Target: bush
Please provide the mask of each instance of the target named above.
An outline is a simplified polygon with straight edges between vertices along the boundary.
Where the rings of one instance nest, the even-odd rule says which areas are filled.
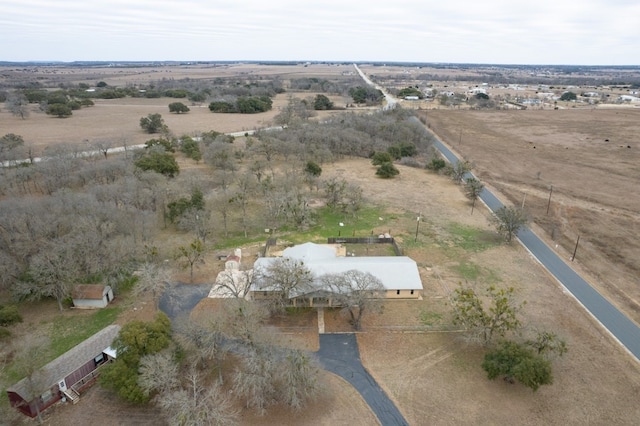
[[[398,169],[390,162],[387,162],[382,164],[377,168],[376,175],[381,177],[384,178],[392,178],[399,174],[400,173]]]
[[[146,117],[142,117],[140,120],[140,125],[146,132],[151,134],[160,132],[166,130],[167,128],[161,115],[162,114],[155,113],[154,114],[150,114]]]
[[[151,151],[140,157],[136,161],[134,165],[144,171],[154,171],[169,177],[173,177],[179,173],[179,166],[173,156],[169,153],[164,153],[155,151]]]
[[[8,329],[4,327],[0,327],[0,341],[11,337],[11,333]]]
[[[0,326],[6,326],[21,322],[24,321],[18,311],[17,306],[14,305],[10,306],[0,306]]]
[[[372,164],[375,166],[379,166],[385,163],[391,163],[393,159],[390,153],[386,152],[375,152],[372,157]]]
[[[427,163],[426,168],[433,171],[438,172],[446,167],[446,163],[444,159],[437,157],[433,157],[429,163]]]
[[[305,168],[305,173],[309,174],[310,175],[316,177],[320,176],[322,172],[322,168],[316,163],[312,161],[308,161]]]

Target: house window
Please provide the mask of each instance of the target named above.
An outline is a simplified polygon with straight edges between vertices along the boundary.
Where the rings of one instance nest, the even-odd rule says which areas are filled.
[[[399,295],[400,295],[400,290],[397,290],[396,294]]]
[[[410,293],[412,296],[414,294],[414,290],[411,290]]]
[[[53,393],[51,390],[47,390],[46,392],[41,395],[41,401],[44,403],[46,403],[53,398]]]
[[[99,355],[94,358],[94,361],[96,365],[99,365],[104,362],[105,356],[104,358],[104,353],[100,353]]]

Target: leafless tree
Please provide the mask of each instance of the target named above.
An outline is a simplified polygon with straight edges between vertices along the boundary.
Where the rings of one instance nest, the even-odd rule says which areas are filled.
[[[218,274],[214,287],[217,291],[235,298],[246,298],[249,293],[254,282],[254,272],[252,266],[241,265],[238,270],[224,270]]]
[[[26,119],[29,115],[29,103],[25,95],[17,92],[13,92],[7,96],[5,103],[6,108],[15,116],[18,116],[22,119]]]
[[[302,410],[310,400],[316,399],[322,389],[319,379],[319,373],[320,369],[316,359],[310,354],[304,351],[290,349],[285,351],[284,358],[280,364],[281,369],[280,374],[280,400],[285,404],[297,411]]]
[[[381,281],[370,273],[356,270],[351,270],[338,274],[329,274],[323,275],[320,279],[323,287],[329,290],[332,294],[334,299],[338,305],[342,306],[342,311],[349,315],[350,322],[355,330],[360,330],[362,318],[366,312],[380,312],[382,308],[381,300],[384,296],[385,289]]]
[[[134,294],[137,296],[145,294],[151,294],[156,308],[158,307],[159,300],[163,292],[165,291],[169,284],[170,277],[168,269],[162,265],[159,265],[155,263],[147,262],[141,265],[136,274],[138,278],[134,288]]]
[[[97,151],[99,151],[104,157],[106,160],[108,157],[108,153],[109,149],[113,148],[114,142],[111,140],[100,139],[93,142],[93,145]]]
[[[160,352],[143,356],[140,360],[138,383],[147,395],[153,393],[162,394],[165,392],[170,392],[178,388],[180,384],[178,379],[179,375],[179,366],[174,357],[171,350],[164,350]]]
[[[278,296],[273,301],[276,309],[281,308],[288,305],[290,298],[311,289],[314,279],[313,275],[310,270],[306,267],[302,261],[295,259],[286,257],[282,257],[274,260],[263,268],[259,268],[254,272],[259,275],[255,278],[258,288],[273,292]]]
[[[220,191],[216,195],[212,201],[213,209],[221,215],[222,221],[225,238],[228,236],[228,221],[231,209],[231,196],[228,192]]]
[[[192,357],[196,366],[206,369],[208,366],[208,362],[213,361],[218,372],[218,382],[223,383],[222,365],[228,350],[222,330],[221,325],[222,321],[216,321],[216,316],[200,316],[198,321],[188,318],[184,318],[179,321],[176,327],[176,338]]]
[[[259,414],[264,415],[267,408],[277,402],[277,382],[278,358],[275,352],[276,348],[270,345],[258,345],[247,348],[242,357],[241,364],[236,370],[233,377],[233,389],[236,394],[241,396],[245,401],[246,407],[257,410]]]
[[[196,264],[204,263],[204,254],[205,248],[203,243],[200,239],[196,239],[186,246],[179,246],[177,252],[176,257],[183,268],[189,268],[190,272],[190,281],[193,282],[193,271]]]
[[[42,367],[49,352],[50,340],[47,336],[38,336],[34,335],[20,341],[16,350],[16,369],[25,377],[25,388],[27,395],[23,395],[29,400],[42,395],[48,392],[51,386],[50,379],[45,373]],[[40,410],[40,404],[36,404],[36,410],[37,420],[39,424],[43,423],[42,414]]]
[[[159,396],[158,403],[170,424],[175,425],[195,426],[204,425],[236,425],[238,413],[233,408],[232,403],[216,383],[204,385],[202,376],[195,367],[190,367],[185,376],[185,382],[181,388],[170,392],[165,392]]]
[[[194,232],[195,236],[204,243],[206,243],[206,239],[211,233],[211,212],[208,208],[202,209],[189,208],[178,218],[177,227],[182,230],[186,230]]]
[[[247,223],[248,219],[248,214],[247,210],[254,186],[252,177],[250,173],[243,173],[236,181],[236,189],[229,199],[234,203],[239,206],[242,213],[242,226],[245,238],[247,237],[248,225]]]
[[[70,245],[60,241],[54,241],[31,259],[29,266],[29,278],[17,281],[12,288],[15,297],[20,299],[37,300],[43,297],[53,297],[57,302],[60,312],[64,311],[62,301],[69,296],[78,274],[78,266],[74,249]]]

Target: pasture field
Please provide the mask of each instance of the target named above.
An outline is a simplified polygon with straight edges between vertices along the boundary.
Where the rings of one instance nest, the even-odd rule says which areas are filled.
[[[636,322],[640,322],[640,287],[637,282],[640,271],[640,243],[637,237],[640,232],[640,115],[640,109],[601,109],[597,108],[538,111],[452,111],[436,110],[425,113],[431,128],[456,151],[473,164],[475,174],[512,204],[521,206],[524,200],[525,208],[539,234],[569,262],[579,235],[580,239],[572,266],[588,278],[595,287]],[[550,194],[552,203],[547,214]]]

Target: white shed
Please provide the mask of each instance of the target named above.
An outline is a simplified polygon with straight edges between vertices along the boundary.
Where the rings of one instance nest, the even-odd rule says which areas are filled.
[[[73,289],[72,294],[73,303],[76,308],[85,309],[91,309],[104,308],[112,301],[114,297],[112,288],[108,285],[88,284],[81,284],[83,285],[78,285]]]

